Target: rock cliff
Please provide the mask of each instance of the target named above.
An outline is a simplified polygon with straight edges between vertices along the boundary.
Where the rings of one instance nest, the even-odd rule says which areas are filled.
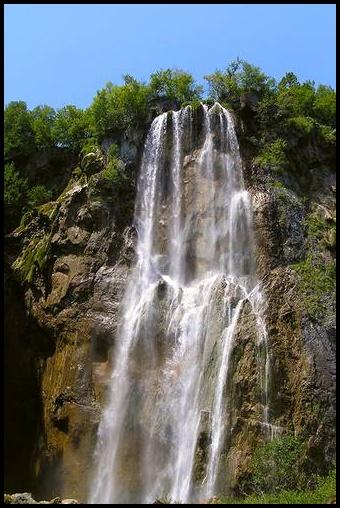
[[[61,496],[85,500],[98,425],[108,380],[110,358],[125,285],[134,256],[135,232],[132,226],[136,178],[145,134],[131,133],[130,137],[120,141],[120,155],[123,162],[120,180],[113,183],[104,176],[105,150],[111,140],[103,142],[103,152],[82,161],[81,174],[72,178],[57,200],[41,207],[21,226],[6,238],[6,400],[6,491],[30,490],[37,497]],[[270,357],[269,396],[270,420],[279,433],[292,432],[303,437],[307,444],[305,467],[315,471],[330,467],[334,459],[335,354],[334,282],[335,250],[335,174],[325,162],[319,167],[310,167],[303,177],[290,171],[278,180],[273,169],[256,167],[245,148],[242,154],[246,187],[252,195],[257,248],[257,265],[266,298],[265,316],[267,325]],[[232,417],[231,430],[225,450],[225,459],[230,472],[229,485],[232,492],[239,492],[239,484],[249,476],[250,459],[255,446],[263,439],[263,429],[259,425],[257,351],[251,314],[245,305],[239,322],[228,382],[233,386],[230,404]],[[206,445],[203,438],[200,454],[203,458]],[[198,110],[196,137],[200,131]],[[192,152],[186,160],[195,159]]]

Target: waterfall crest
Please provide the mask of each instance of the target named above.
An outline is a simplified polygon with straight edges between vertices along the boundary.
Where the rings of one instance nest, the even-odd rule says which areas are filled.
[[[201,130],[197,128],[196,113],[189,106],[176,112],[164,113],[153,121],[146,140],[139,177],[135,213],[135,224],[138,235],[135,266],[132,270],[122,305],[122,313],[112,360],[112,370],[107,401],[99,427],[95,459],[95,471],[88,503],[150,503],[158,496],[167,496],[176,501],[190,502],[218,494],[219,476],[224,467],[221,457],[229,424],[227,383],[229,366],[237,325],[245,304],[249,303],[256,319],[262,371],[260,376],[264,427],[273,430],[268,421],[268,384],[269,360],[266,331],[263,316],[264,301],[256,275],[255,251],[251,199],[244,187],[239,149],[232,114],[217,103],[211,108],[200,106]],[[203,479],[197,480],[197,446],[204,435],[207,440]]]

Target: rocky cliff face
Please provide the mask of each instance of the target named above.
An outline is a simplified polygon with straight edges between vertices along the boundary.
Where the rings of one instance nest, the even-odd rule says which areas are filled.
[[[121,142],[121,157],[125,159],[124,178],[115,186],[103,176],[103,160],[99,153],[83,163],[83,174],[70,182],[57,201],[45,205],[25,224],[12,233],[7,240],[6,269],[6,370],[6,435],[7,491],[29,490],[39,497],[65,496],[85,500],[97,429],[108,380],[109,364],[125,284],[134,255],[135,233],[132,224],[135,190],[134,182],[140,159],[143,137],[135,135]],[[243,155],[245,183],[252,196],[258,257],[258,271],[266,297],[266,317],[270,358],[269,400],[270,418],[278,433],[295,432],[307,441],[306,468],[317,470],[330,466],[334,458],[335,351],[334,288],[333,272],[335,264],[335,174],[327,167],[310,169],[303,182],[297,174],[288,174],[278,181],[271,170],[261,170],[253,165],[245,151]],[[231,431],[225,449],[225,460],[229,467],[231,491],[238,492],[240,481],[247,478],[252,451],[265,434],[259,423],[257,350],[251,314],[245,305],[239,322],[228,383],[233,386],[230,405],[232,417]],[[206,444],[202,436],[202,447],[199,453],[204,458]]]
[[[134,232],[131,227],[134,203],[134,179],[128,174],[117,188],[99,172],[90,177],[83,174],[79,180],[72,180],[57,201],[42,207],[30,221],[7,238],[7,263],[8,277],[6,285],[8,293],[6,314],[7,346],[6,406],[8,418],[6,432],[8,447],[6,460],[8,473],[7,490],[12,491],[27,488],[43,498],[65,492],[81,500],[85,500],[87,475],[91,463],[101,405],[104,396],[109,352],[113,344],[121,300],[129,267],[133,257]],[[98,158],[93,162],[101,169]],[[18,461],[18,453],[23,457]],[[18,470],[17,463],[23,468]]]
[[[267,327],[270,359],[269,394],[269,418],[274,427],[273,432],[279,434],[290,432],[302,437],[307,443],[304,465],[307,471],[321,472],[335,461],[335,332],[335,174],[327,168],[309,171],[308,180],[302,188],[296,175],[287,175],[290,181],[288,185],[276,180],[270,171],[262,171],[246,161],[245,174],[248,188],[252,194],[257,245],[258,269],[266,297],[265,319]],[[231,486],[237,493],[241,482],[247,478],[252,449],[263,437],[263,432],[257,422],[256,363],[256,341],[254,329],[245,309],[240,323],[234,351],[233,390],[233,422],[227,459],[231,473]]]

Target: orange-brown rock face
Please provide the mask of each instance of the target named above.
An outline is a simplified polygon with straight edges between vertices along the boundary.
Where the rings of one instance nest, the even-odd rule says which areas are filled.
[[[43,209],[26,225],[15,231],[8,239],[6,282],[7,297],[6,318],[6,492],[27,490],[37,497],[48,499],[56,495],[86,501],[97,430],[104,402],[121,303],[130,267],[134,260],[135,232],[132,225],[135,189],[128,180],[118,191],[98,173],[70,184],[58,201]],[[331,464],[334,456],[334,389],[335,363],[333,290],[326,281],[322,286],[318,269],[308,270],[309,259],[315,254],[330,270],[334,263],[335,200],[333,175],[327,169],[317,174],[310,170],[310,183],[302,193],[292,184],[277,188],[272,177],[244,164],[245,185],[252,195],[258,272],[266,299],[265,315],[270,356],[269,409],[273,431],[295,433],[302,436],[308,444],[308,467],[320,468]],[[230,388],[229,396],[230,432],[226,440],[223,458],[229,472],[228,489],[237,493],[241,480],[248,477],[252,452],[264,436],[259,391],[259,362],[254,320],[247,303],[243,306],[236,332],[227,384]],[[186,207],[196,212],[197,220],[205,220],[201,208],[209,207],[207,194],[195,197],[192,191],[197,174],[195,160],[201,141],[200,114],[198,110],[193,137],[195,144],[185,147],[183,196]],[[208,438],[203,427],[194,471],[197,478],[203,480]],[[126,448],[129,466],[136,467],[131,453],[139,444],[131,441]],[[200,271],[202,260],[192,258],[192,273]],[[166,244],[167,239],[160,229],[160,242]],[[140,366],[136,370],[136,377],[143,378]],[[316,292],[309,292],[308,279]],[[168,211],[165,206],[163,218],[165,222]],[[221,326],[216,314],[216,330]],[[162,286],[159,301],[161,314]],[[323,226],[314,233],[321,220]]]

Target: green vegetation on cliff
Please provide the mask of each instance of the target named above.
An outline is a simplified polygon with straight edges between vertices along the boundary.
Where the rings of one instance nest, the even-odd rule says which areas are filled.
[[[217,504],[322,504],[335,503],[336,489],[336,473],[334,469],[325,477],[318,477],[315,488],[303,490],[283,490],[277,493],[266,493],[248,496],[242,499],[221,498],[217,500]]]
[[[335,308],[335,289],[336,275],[335,264],[330,254],[335,250],[336,244],[336,236],[335,221],[331,218],[327,221],[321,218],[316,213],[311,213],[305,218],[305,223],[307,238],[307,254],[304,260],[291,266],[299,274],[299,285],[305,307],[310,316],[316,318],[323,319],[327,318],[327,313],[332,307],[332,300]]]
[[[66,105],[57,111],[47,105],[39,106],[30,111],[24,101],[15,101],[8,104],[4,110],[5,200],[5,217],[6,231],[10,231],[18,225],[24,213],[48,200],[57,198],[74,169],[79,166],[81,157],[90,146],[100,147],[105,138],[109,138],[119,144],[127,132],[141,130],[145,133],[152,118],[154,104],[162,104],[165,109],[177,108],[189,104],[195,107],[202,101],[209,104],[216,100],[235,111],[242,123],[241,143],[246,144],[257,166],[268,168],[279,176],[288,168],[298,174],[304,172],[307,167],[325,164],[334,167],[336,93],[332,88],[324,85],[315,86],[314,82],[299,82],[295,74],[289,72],[278,82],[250,63],[237,59],[223,71],[219,70],[205,77],[209,85],[209,97],[203,97],[203,88],[197,84],[191,74],[177,69],[165,69],[154,72],[146,84],[126,74],[122,85],[106,84],[104,88],[98,91],[90,106],[83,110],[73,105]],[[105,175],[112,180],[113,167],[111,162]],[[45,163],[40,163],[39,158],[46,159]],[[72,169],[67,169],[67,159]]]
[[[301,461],[303,454],[304,444],[301,439],[288,435],[283,436],[263,445],[258,446],[252,458],[252,468],[253,472],[249,482],[249,486],[258,493],[269,492],[278,492],[282,490],[293,489],[306,486],[306,478],[301,467]]]

